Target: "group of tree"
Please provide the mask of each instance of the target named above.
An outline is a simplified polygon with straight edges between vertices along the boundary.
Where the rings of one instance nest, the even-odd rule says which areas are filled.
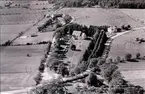
[[[123,8],[136,8],[141,9],[145,8],[145,1],[143,0],[70,0],[72,1],[68,0],[49,0],[50,3],[54,3],[56,5],[54,6],[69,7],[91,7],[95,5],[100,5],[102,7],[108,7]]]
[[[37,74],[35,78],[34,76],[34,79],[36,83],[36,85],[40,84],[40,83],[42,79],[42,75],[40,75],[44,72],[45,66],[46,61],[47,57],[49,54],[51,47],[52,42],[50,41],[48,41],[48,45],[45,53],[40,62],[40,66],[38,68],[39,72]]]

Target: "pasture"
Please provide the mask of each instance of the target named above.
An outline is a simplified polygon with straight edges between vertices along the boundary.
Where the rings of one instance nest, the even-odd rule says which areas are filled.
[[[110,9],[94,8],[64,8],[58,12],[62,13],[66,13],[69,14],[75,18],[75,22],[79,23],[80,24],[91,25],[95,25],[99,26],[104,25],[114,26],[115,25],[120,27],[121,25],[125,24],[129,24],[133,27],[143,26],[141,25],[142,24],[134,20],[127,15],[123,13],[120,11],[118,10],[120,9]]]
[[[17,25],[0,25],[1,29],[0,32],[1,36],[0,34],[1,38],[0,43],[1,44],[9,40],[11,40],[15,38],[20,32],[24,31],[33,24],[19,24]]]
[[[140,44],[141,43],[136,42],[136,38],[138,37],[141,38],[145,38],[145,30],[143,29],[135,29],[137,30],[133,30],[128,33],[124,35],[120,36],[113,40],[109,54],[109,56],[107,57],[115,59],[117,56],[124,57],[126,53],[131,53],[133,58],[135,58],[136,53],[141,53],[141,56],[145,56],[145,44],[144,42]],[[145,75],[144,77],[145,71],[145,60],[138,60],[138,62],[130,62],[122,63],[118,64],[119,68],[119,69],[124,77],[125,77],[126,80],[133,84],[138,85],[139,85],[145,88]]]
[[[41,58],[43,57],[44,51],[46,49],[47,45],[37,45],[33,46],[11,46],[3,48],[1,48],[1,53],[0,51],[1,57],[1,63],[0,67],[1,73],[0,71],[1,79],[1,91],[13,90],[17,89],[21,89],[27,87],[29,87],[35,85],[35,83],[33,79],[35,76],[37,72],[38,67],[40,63]],[[28,53],[30,56],[29,58],[27,55]]]
[[[140,22],[140,23],[145,24],[145,9],[120,9],[120,11],[131,17],[133,19]]]

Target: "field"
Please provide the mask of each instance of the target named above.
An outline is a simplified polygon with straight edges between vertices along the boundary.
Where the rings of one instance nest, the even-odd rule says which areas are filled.
[[[133,9],[135,10],[131,9],[120,9],[120,11],[121,11],[129,16],[135,20],[141,22],[143,24],[145,24],[145,9]]]
[[[67,13],[71,15],[77,20],[74,21],[81,24],[90,25],[96,25],[100,26],[103,25],[107,25],[111,26],[113,25],[120,26],[124,24],[129,24],[133,27],[143,26],[141,25],[142,24],[134,20],[127,15],[123,13],[118,9],[110,9],[94,8],[65,8],[61,10],[58,12],[63,13]]]
[[[130,32],[117,38],[113,40],[109,54],[109,58],[116,58],[117,56],[124,57],[126,53],[131,53],[134,58],[137,52],[141,53],[141,56],[145,56],[145,43],[142,43],[140,44],[134,40],[138,37],[141,38],[145,38],[144,35],[145,37],[145,30],[143,29],[138,29],[136,30],[130,31]],[[117,66],[119,66],[119,69],[124,77],[125,77],[125,79],[133,84],[138,85],[140,85],[145,88],[145,75],[144,77],[145,69],[145,60],[139,60],[139,62],[131,62],[121,63]]]
[[[32,86],[33,85],[35,85],[33,78],[36,74],[37,73],[37,69],[40,63],[40,61],[44,53],[44,51],[47,46],[45,45],[39,45],[35,46],[37,45],[33,46],[20,46],[22,47],[15,46],[11,46],[3,48],[1,48],[1,68],[0,66],[1,74],[0,72],[1,78],[1,90],[3,91],[10,90],[19,89]],[[27,54],[30,54],[31,56],[32,57],[27,57]]]
[[[26,87],[30,87],[34,85],[35,85],[35,83],[33,79],[37,73],[38,66],[40,65],[40,61],[44,54],[44,50],[46,49],[47,45],[33,45],[29,46],[14,46],[2,47],[0,48],[1,60],[0,68],[1,72],[0,71],[1,78],[0,83],[1,81],[1,87],[0,91],[7,91],[12,90],[23,89]],[[38,23],[39,24],[34,25],[38,20],[42,19],[47,12],[49,12],[52,5],[48,4],[48,2],[34,1],[27,0],[29,1],[11,1],[9,2],[14,2],[14,4],[21,4],[21,6],[30,4],[30,9],[22,8],[18,8],[14,7],[10,8],[6,8],[0,9],[0,28],[1,38],[0,42],[1,44],[7,41],[7,40],[11,40],[15,38],[19,33],[23,31],[26,32],[23,36],[27,36],[27,38],[26,39],[20,38],[16,39],[13,44],[21,44],[29,42],[33,42],[46,41],[52,39],[52,32],[44,33],[39,33],[37,32],[37,27],[46,21],[48,19],[44,19]],[[31,37],[30,38],[31,34],[36,34],[36,31],[38,35],[37,37]],[[4,1],[0,1],[0,7],[1,5],[2,4],[6,2]],[[45,10],[41,8],[47,8],[49,9]],[[30,56],[29,58],[27,55],[28,53]]]
[[[34,45],[30,46],[12,46],[1,48],[1,53],[0,51],[1,57],[1,90],[3,91],[19,89],[32,86],[35,85],[33,78],[36,75],[38,66],[40,65],[40,61],[44,53],[44,51],[46,47],[46,45]],[[4,43],[5,41],[13,39],[17,35],[22,31],[24,31],[28,28],[31,27],[23,36],[27,37],[25,38],[19,38],[14,41],[14,44],[21,44],[31,42],[29,43],[34,43],[42,41],[47,41],[52,39],[52,31],[44,33],[39,33],[37,29],[38,25],[39,26],[47,20],[47,18],[44,19],[35,26],[31,26],[43,17],[45,13],[49,12],[51,10],[41,10],[43,9],[45,5],[48,9],[52,7],[52,5],[48,6],[49,5],[45,2],[46,3],[35,1],[31,1],[26,3],[18,2],[14,4],[21,4],[26,5],[30,4],[30,9],[20,8],[0,9],[0,19],[2,19],[0,23],[1,27],[1,34],[2,38],[1,43]],[[134,20],[135,17],[139,18],[144,19],[144,16],[141,17],[124,10],[112,9],[90,8],[65,8],[61,10],[60,9],[59,13],[65,13],[70,15],[74,17],[76,23],[88,25],[99,25],[97,26],[106,25],[113,25],[120,26],[124,24],[129,24],[133,27],[139,27],[144,25],[138,20]],[[111,50],[108,57],[123,56],[127,53],[132,53],[133,57],[138,52],[142,53],[141,54],[141,55],[145,55],[144,48],[145,50],[145,45],[144,43],[140,44],[136,42],[135,43],[135,38],[138,37],[144,37],[145,35],[145,31],[142,29],[138,29],[140,30],[137,30],[117,38],[113,41]],[[139,61],[141,62],[133,63],[128,62],[125,64],[120,64],[119,67],[124,77],[125,77],[131,81],[136,84],[136,83],[140,85],[139,79],[143,82],[145,77],[143,76],[138,77],[138,75],[143,75],[145,69],[144,64],[145,61]],[[78,63],[80,58],[81,58],[87,47],[89,43],[89,41],[82,41],[81,51],[78,51],[74,52],[70,51],[67,53],[68,59],[67,57],[66,61],[70,60],[71,62],[75,62],[74,64]],[[128,74],[133,74],[130,76],[133,78],[132,76],[136,76],[136,78],[130,80]],[[38,36],[36,37],[31,37],[32,34],[38,34]],[[27,57],[27,54],[30,54],[31,57]],[[134,71],[134,74],[131,72]],[[136,16],[131,16],[134,15]]]
[[[26,25],[21,24],[19,25],[1,25],[1,30],[0,31],[1,37],[0,44],[1,44],[7,41],[7,40],[11,40],[15,38],[19,33],[26,30],[26,29],[32,25],[33,24],[24,24]]]
[[[37,31],[38,24],[39,25],[38,23],[37,26],[32,26],[36,23],[43,18],[46,13],[50,11],[51,11],[52,5],[47,2],[39,1],[35,2],[37,1],[10,1],[15,3],[12,4],[19,4],[24,5],[22,4],[26,5],[29,4],[31,8],[32,7],[34,7],[29,9],[23,8],[6,8],[0,9],[0,20],[1,18],[0,24],[1,30],[0,28],[1,38],[0,44],[1,44],[9,40],[11,40],[15,38],[20,32],[25,31],[27,30],[27,32],[31,32],[31,34],[36,33]],[[49,8],[47,10],[43,10],[42,8],[39,7],[43,7],[41,6]],[[7,3],[4,1],[0,1],[1,4]],[[32,41],[31,42],[32,39],[28,39],[26,42],[28,42],[28,40],[30,40],[31,43]],[[26,29],[30,28],[32,29],[28,30]],[[43,35],[45,34],[40,34],[40,36]],[[36,4],[37,2],[37,6]],[[44,20],[46,20],[45,18]],[[48,35],[47,33],[46,35]],[[42,40],[43,42],[43,39]]]

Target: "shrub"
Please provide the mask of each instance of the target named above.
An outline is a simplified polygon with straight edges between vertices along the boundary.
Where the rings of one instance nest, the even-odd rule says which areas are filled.
[[[98,59],[96,58],[91,58],[89,62],[89,64],[88,68],[92,68],[95,67],[98,61]]]
[[[125,55],[125,60],[128,61],[132,58],[132,55],[129,53]]]
[[[56,25],[56,29],[63,26],[62,25],[61,23],[57,23]]]
[[[86,79],[86,83],[90,86],[101,87],[99,86],[103,85],[103,83],[97,79],[97,78],[96,74],[92,72],[93,73],[90,73],[88,77]]]
[[[41,73],[39,72],[34,79],[36,83],[36,85],[40,84],[40,82],[42,79]]]
[[[113,62],[112,58],[108,58],[106,61],[106,63],[113,63]]]
[[[64,19],[65,23],[69,23],[72,19],[71,16],[67,15],[65,15],[63,19]]]
[[[120,64],[121,60],[121,57],[117,56],[116,58],[116,62],[119,62]]]
[[[140,59],[141,54],[139,53],[136,54],[136,59]]]
[[[112,77],[112,75],[118,68],[115,64],[107,63],[106,63],[102,66],[101,67],[101,74],[105,79],[107,82],[110,82],[112,79],[111,75]]]
[[[40,72],[43,72],[45,68],[45,65],[44,64],[40,64],[39,69]]]
[[[143,88],[139,86],[135,86],[131,85],[131,86],[125,88],[125,90],[124,94],[144,94],[144,89]]]
[[[58,65],[64,62],[57,60],[59,59],[52,59],[51,63],[50,61],[49,64],[50,69],[54,69],[52,70],[57,71],[58,69]]]
[[[71,46],[71,50],[74,50],[72,51],[76,50],[76,47],[73,43]]]
[[[62,64],[59,64],[58,69],[58,73],[60,74],[64,77],[66,74],[68,77],[69,73],[69,72],[67,68],[64,63],[60,63]]]
[[[76,67],[71,70],[71,75],[73,75],[73,76],[77,74],[79,74],[87,70],[88,66],[88,62],[87,61],[83,61],[76,66]]]
[[[97,65],[100,66],[104,64],[106,60],[104,59],[99,59]]]

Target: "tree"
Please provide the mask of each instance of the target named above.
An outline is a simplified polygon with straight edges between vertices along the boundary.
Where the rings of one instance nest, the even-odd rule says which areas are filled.
[[[121,57],[117,56],[116,59],[118,61],[115,61],[120,63],[121,61]]]
[[[136,59],[140,59],[141,54],[139,53],[136,54]]]
[[[45,67],[45,66],[42,62],[39,67],[39,71],[42,72],[44,71]]]
[[[86,79],[86,83],[90,86],[101,87],[99,86],[103,85],[103,83],[97,79],[97,77],[95,73],[93,72],[92,71]]]
[[[63,26],[62,25],[61,23],[57,23],[56,25],[56,29]]]
[[[128,61],[132,58],[132,55],[129,53],[125,55],[125,60]]]
[[[97,65],[100,66],[104,64],[105,63],[105,59],[99,59]]]
[[[88,68],[92,68],[95,67],[98,61],[98,59],[96,58],[91,58],[89,62],[89,64]]]
[[[71,46],[71,50],[74,50],[72,51],[76,50],[76,47],[73,43]]]
[[[40,82],[42,79],[41,73],[39,72],[34,79],[36,83],[36,85],[40,84]]]
[[[66,74],[68,77],[69,73],[69,72],[67,68],[64,63],[60,63],[62,64],[59,64],[58,69],[58,73],[60,74],[64,77]]]
[[[107,82],[110,82],[112,79],[111,75],[112,77],[112,75],[118,68],[115,64],[107,63],[106,63],[102,66],[101,67],[101,74],[105,79]]]
[[[144,94],[144,89],[142,87],[138,86],[130,85],[132,86],[127,86],[129,87],[125,88],[125,90],[124,94]]]

